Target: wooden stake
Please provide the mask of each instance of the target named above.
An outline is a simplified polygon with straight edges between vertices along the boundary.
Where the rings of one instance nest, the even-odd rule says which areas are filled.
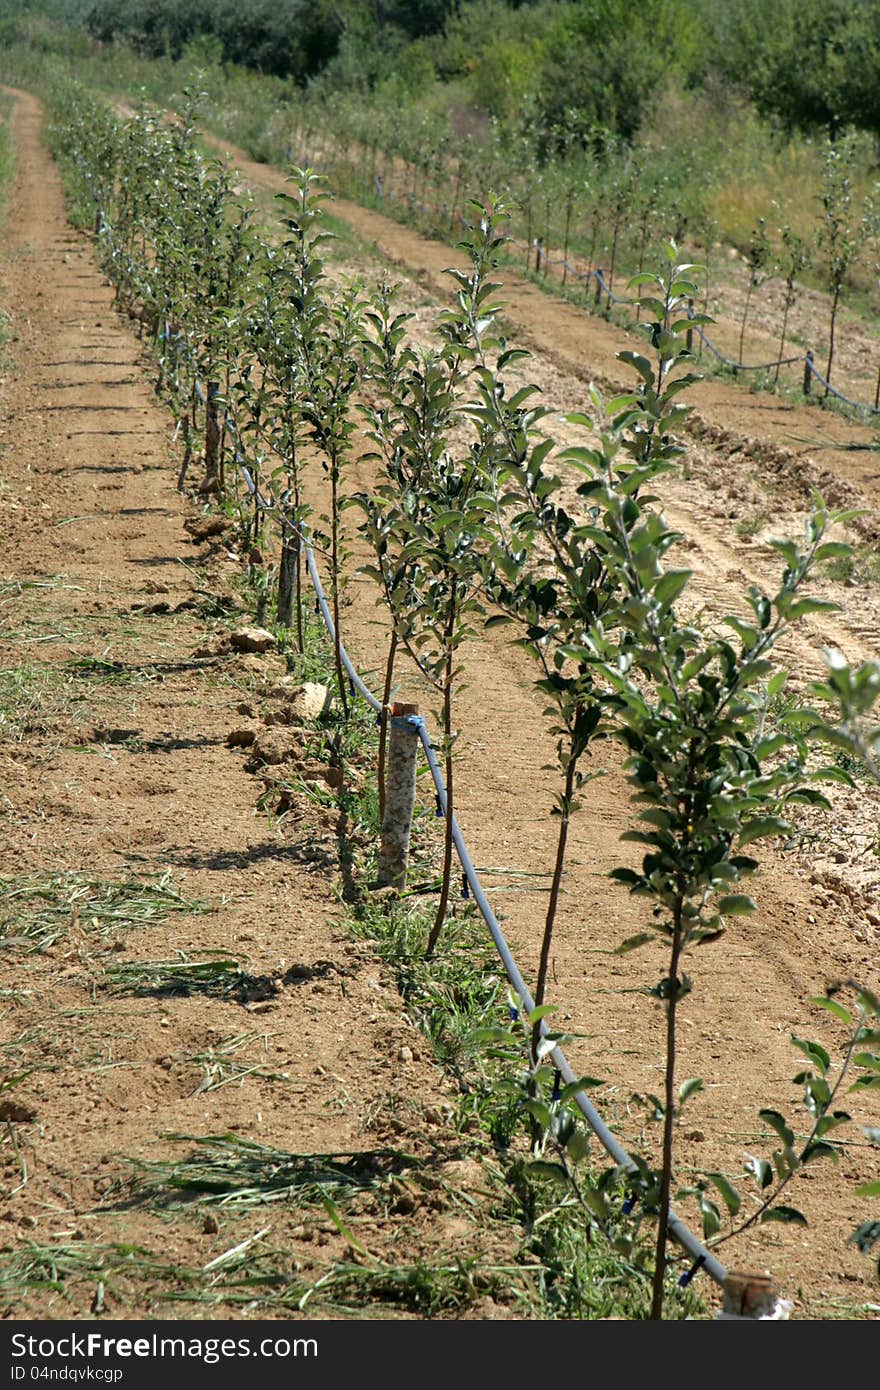
[[[408,853],[415,796],[417,755],[419,742],[418,733],[410,717],[418,715],[418,705],[395,703],[391,707],[390,734],[388,745],[384,816],[382,821],[380,850],[378,862],[378,886],[405,887],[408,862]]]
[[[722,1308],[717,1318],[721,1320],[774,1318],[787,1317],[792,1305],[779,1299],[770,1274],[730,1271],[724,1281],[724,1299]]]
[[[220,434],[219,403],[220,387],[218,381],[207,382],[205,442],[205,479],[204,490],[219,493],[222,488],[222,477],[220,455]]]

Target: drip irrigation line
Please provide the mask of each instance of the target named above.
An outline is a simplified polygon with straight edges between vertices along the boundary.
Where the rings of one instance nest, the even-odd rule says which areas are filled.
[[[457,819],[453,813],[452,838],[463,873],[463,897],[471,895],[487,926],[509,982],[527,1015],[534,1010],[535,1004],[481,883]],[[702,1267],[718,1286],[723,1286],[727,1273],[725,1266],[703,1245],[679,1216],[670,1207],[668,1215],[668,1228],[671,1236],[695,1261],[694,1272]],[[583,1090],[578,1090],[573,1099],[590,1128],[619,1168],[629,1174],[638,1173],[638,1166],[608,1127]],[[438,815],[446,816],[448,803],[445,783],[431,735],[421,716],[405,716],[404,721],[420,738],[435,787]],[[298,523],[309,575],[316,596],[318,609],[332,642],[336,637],[333,619],[318,571],[312,546],[303,523]],[[381,715],[383,705],[361,678],[344,645],[339,643],[341,661],[352,686],[377,715]],[[256,505],[267,512],[278,512],[278,504],[262,496],[236,441],[236,462]],[[548,1055],[566,1086],[579,1080],[559,1045]],[[226,413],[230,432],[237,442],[240,438],[236,424]],[[194,388],[203,402],[207,399],[197,380]],[[549,1031],[543,1018],[539,1025],[542,1036]]]
[[[467,886],[488,928],[510,984],[528,1015],[535,1009],[534,1000],[523,978],[480,881],[457,819],[453,813],[452,837]],[[573,1098],[585,1120],[616,1164],[629,1174],[639,1171],[636,1163],[607,1126],[584,1092],[580,1089]],[[670,1234],[719,1285],[723,1285],[728,1271],[701,1243],[682,1220],[670,1209],[668,1219]],[[421,716],[405,716],[406,725],[416,732],[422,744],[435,787],[439,814],[446,816],[448,803],[445,783],[431,736]],[[308,536],[300,522],[299,528],[311,581],[316,595],[319,611],[331,640],[335,641],[335,627]],[[376,714],[382,714],[382,704],[361,678],[344,645],[339,643],[341,660],[352,686]],[[570,1085],[579,1079],[558,1045],[549,1055],[565,1084]],[[262,498],[239,452],[236,461],[257,504],[266,510],[277,510],[276,505]],[[548,1030],[543,1018],[539,1025],[543,1036]]]
[[[812,357],[805,357],[808,370],[825,389],[829,393],[845,404],[871,415],[880,414],[880,408],[865,404],[852,401],[831,384],[814,364]]]
[[[715,345],[700,325],[694,324],[693,331],[697,333],[705,346],[724,364],[736,371],[764,371],[783,366],[796,364],[807,361],[806,354],[801,354],[787,358],[775,359],[770,362],[759,364],[746,364],[730,358],[723,354]]]
[[[464,880],[488,928],[510,984],[528,1015],[535,1009],[534,1000],[522,976],[475,869],[457,819],[453,814],[451,829]],[[702,1267],[716,1284],[723,1286],[727,1272],[725,1266],[711,1254],[670,1207],[667,1219],[670,1236],[695,1260],[694,1271]],[[573,1099],[590,1128],[619,1168],[629,1174],[638,1173],[638,1166],[605,1123],[583,1090],[578,1090]],[[234,444],[236,463],[257,506],[263,511],[279,513],[277,503],[261,494],[241,447],[241,434],[227,409],[224,416]],[[445,784],[431,737],[421,717],[417,716],[408,721],[415,727],[423,747],[436,790],[438,811],[446,816],[448,803]],[[308,572],[315,592],[319,611],[331,640],[336,641],[335,628],[306,529],[300,521],[298,527],[305,552]],[[352,687],[376,714],[381,714],[383,706],[361,678],[341,641],[338,652]],[[578,1080],[561,1047],[556,1046],[549,1055],[561,1079],[568,1085]],[[599,270],[586,273],[586,278],[593,276],[612,304],[616,298]],[[194,376],[193,388],[202,405],[207,407],[208,398],[200,382]],[[160,336],[167,341],[171,335],[166,321]],[[549,1031],[543,1018],[538,1026],[543,1036]]]

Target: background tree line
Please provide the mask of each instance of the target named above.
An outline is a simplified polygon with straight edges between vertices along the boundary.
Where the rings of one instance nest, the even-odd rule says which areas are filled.
[[[694,90],[721,84],[753,102],[761,114],[787,131],[837,130],[851,124],[880,136],[880,7],[872,0],[683,0],[493,0],[254,0],[245,7],[230,0],[144,0],[136,7],[123,0],[1,0],[0,17],[13,22],[45,15],[79,29],[102,43],[125,42],[147,56],[179,58],[189,46],[201,44],[213,60],[332,89],[370,89],[394,81],[414,91],[432,82],[449,89],[450,100],[470,102],[498,121],[513,119],[525,104],[545,130],[573,121],[583,131],[600,126],[631,140],[663,89]]]

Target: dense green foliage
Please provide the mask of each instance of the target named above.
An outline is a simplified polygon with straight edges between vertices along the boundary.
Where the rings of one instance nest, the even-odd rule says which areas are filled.
[[[583,135],[600,126],[630,140],[642,126],[655,98],[669,88],[693,92],[719,84],[752,100],[762,114],[791,129],[836,131],[848,124],[880,133],[880,11],[871,0],[731,0],[722,6],[711,0],[605,0],[256,0],[244,8],[227,0],[145,0],[137,6],[116,0],[4,0],[0,14],[13,17],[43,15],[86,29],[99,42],[126,42],[146,56],[178,58],[193,45],[208,57],[307,83],[318,79],[327,90],[373,88],[388,83],[416,92],[433,83],[503,122],[527,108],[537,126],[547,131],[573,126]]]

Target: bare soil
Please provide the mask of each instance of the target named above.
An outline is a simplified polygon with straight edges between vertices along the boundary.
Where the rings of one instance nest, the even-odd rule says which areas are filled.
[[[186,533],[168,424],[131,327],[117,317],[87,241],[65,226],[58,177],[41,143],[39,106],[22,95],[13,122],[20,170],[8,214],[2,302],[11,319],[13,367],[3,386],[3,668],[30,667],[45,696],[1,745],[3,874],[82,872],[105,876],[172,871],[175,888],[215,909],[98,942],[75,916],[62,940],[41,955],[10,954],[0,994],[0,1045],[25,1075],[8,1093],[23,1109],[7,1123],[3,1245],[135,1243],[180,1266],[196,1270],[248,1238],[287,1257],[293,1277],[314,1278],[353,1249],[328,1212],[306,1215],[290,1201],[237,1216],[232,1208],[162,1211],[124,1195],[131,1162],[183,1153],[166,1135],[232,1134],[291,1153],[369,1154],[379,1186],[345,1215],[356,1241],[389,1264],[459,1255],[498,1265],[513,1257],[516,1233],[497,1221],[489,1171],[468,1152],[450,1119],[456,1100],[378,963],[346,934],[338,893],[339,828],[333,814],[305,809],[276,823],[255,812],[256,786],[226,735],[265,707],[262,693],[281,670],[276,657],[194,657],[206,644],[205,597],[234,593],[240,563],[220,546],[195,548]],[[682,1176],[706,1169],[738,1173],[747,1155],[773,1148],[756,1114],[761,1105],[789,1111],[798,1064],[790,1033],[837,1042],[832,1024],[808,1002],[832,978],[855,977],[878,989],[878,792],[863,783],[836,796],[834,816],[805,819],[800,846],[769,855],[755,888],[761,908],[693,961],[694,990],[683,1011],[681,1076],[703,1076],[707,1085],[689,1104],[679,1138]],[[705,619],[738,609],[748,582],[766,583],[777,559],[762,537],[800,526],[815,485],[834,503],[863,505],[859,538],[877,537],[879,475],[870,432],[841,418],[709,379],[699,387],[686,471],[663,488]],[[642,925],[637,906],[608,879],[629,821],[626,786],[612,753],[573,829],[570,865],[554,949],[552,993],[576,1069],[606,1079],[599,1101],[628,1145],[654,1152],[658,1135],[631,1096],[660,1090],[662,1016],[640,990],[663,971],[657,951],[615,958],[613,948]],[[460,819],[527,975],[535,966],[546,894],[534,888],[553,862],[553,750],[527,661],[489,633],[466,651],[467,686],[459,702]],[[846,1243],[850,1230],[873,1212],[852,1190],[880,1172],[879,1154],[865,1143],[800,1176],[790,1199],[808,1215],[809,1227],[766,1226],[721,1248],[733,1268],[769,1268],[800,1317],[875,1315],[880,1301],[873,1265]],[[621,383],[622,332],[506,272],[502,284],[511,336],[533,350],[526,371],[558,412],[583,408],[586,382]],[[367,244],[359,270],[393,267],[420,334],[449,289],[443,273],[455,254],[376,214],[340,201],[334,209]],[[789,639],[785,658],[801,684],[822,670],[822,644],[840,645],[853,660],[877,655],[878,589],[823,579],[818,591],[843,603],[841,613],[809,619]],[[105,983],[112,962],[167,960],[180,950],[197,960],[216,950],[242,961],[243,981],[234,995],[112,995]],[[118,1273],[106,1301],[111,1316],[210,1316],[213,1304],[167,1303],[167,1284]],[[350,586],[343,636],[360,668],[376,671],[381,619],[365,580]],[[87,1317],[95,1284],[82,1277],[62,1292],[0,1294],[7,1316]],[[197,1056],[247,1031],[256,1072],[238,1083],[200,1092]],[[231,152],[244,177],[258,188],[280,189],[284,176]],[[498,1294],[470,1308],[478,1318],[511,1315]],[[831,440],[820,456],[796,440]],[[430,704],[412,674],[405,693]],[[20,1042],[41,1028],[45,1047]]]

